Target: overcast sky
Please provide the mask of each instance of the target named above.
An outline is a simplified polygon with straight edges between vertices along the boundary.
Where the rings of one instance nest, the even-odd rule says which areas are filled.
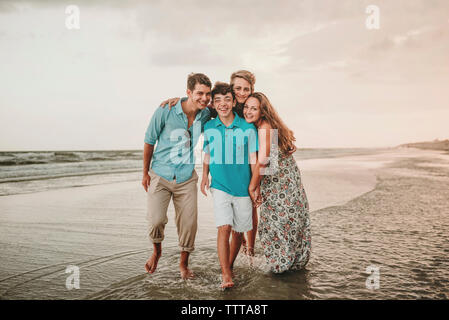
[[[371,147],[394,146],[402,143],[449,138],[449,1],[416,0],[370,1],[345,0],[221,1],[80,1],[1,1],[0,9],[0,150],[57,150],[140,149],[150,117],[161,101],[167,98],[185,95],[187,74],[191,72],[203,72],[213,81],[228,81],[231,73],[240,69],[248,69],[256,74],[256,91],[265,92],[286,123],[294,130],[298,147]],[[380,8],[380,28],[372,30],[366,28],[366,7],[372,3]],[[70,15],[65,13],[67,5],[76,5],[80,11],[80,29],[67,29],[66,20]]]

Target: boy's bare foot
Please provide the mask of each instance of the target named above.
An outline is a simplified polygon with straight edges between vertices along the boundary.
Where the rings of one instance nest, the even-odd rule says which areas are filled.
[[[145,265],[145,271],[151,274],[155,272],[157,267],[158,261],[161,255],[159,252],[159,254],[155,252],[154,252],[152,256],[148,259]]]
[[[243,237],[241,246],[241,250],[244,255],[247,255],[247,244],[245,238],[246,237]]]
[[[234,286],[234,284],[230,275],[226,275],[222,274],[222,279],[221,288],[225,289],[226,288],[230,288]]]
[[[194,274],[193,271],[192,271],[186,267],[180,266],[181,279],[185,280],[194,278]]]

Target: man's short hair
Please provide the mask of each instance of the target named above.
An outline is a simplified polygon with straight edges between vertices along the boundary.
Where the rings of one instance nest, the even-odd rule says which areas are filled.
[[[231,93],[232,94],[232,98],[234,101],[235,97],[234,92],[233,93],[232,87],[230,84],[222,82],[216,82],[211,92],[211,98],[213,103],[214,96],[217,94],[227,95],[227,93]]]
[[[190,73],[187,80],[187,89],[190,89],[188,90],[192,91],[194,90],[197,83],[208,86],[210,89],[212,86],[210,79],[205,75],[201,73]]]

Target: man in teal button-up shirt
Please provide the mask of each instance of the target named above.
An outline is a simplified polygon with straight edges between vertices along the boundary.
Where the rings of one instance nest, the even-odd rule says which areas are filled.
[[[203,131],[204,125],[210,118],[210,113],[208,108],[198,111],[192,123],[188,128],[188,118],[182,107],[182,101],[180,99],[172,111],[168,108],[158,108],[154,114],[148,127],[145,136],[144,143],[154,146],[158,142],[157,146],[152,158],[151,169],[165,179],[170,181],[176,179],[176,183],[181,183],[191,178],[195,163],[195,159],[193,154],[193,150],[200,136]],[[188,100],[183,102],[188,104]]]
[[[194,169],[195,161],[193,154],[193,150],[203,130],[205,124],[210,118],[210,113],[207,107],[210,100],[211,82],[207,76],[198,73],[189,75],[187,83],[187,100],[180,100],[175,108],[157,108],[150,122],[145,135],[142,185],[147,192],[147,196],[149,236],[153,243],[153,255],[146,261],[145,270],[150,273],[155,272],[161,253],[161,244],[164,238],[164,229],[167,222],[167,208],[172,196],[175,209],[176,218],[175,218],[181,252],[180,270],[182,279],[193,277],[193,273],[188,268],[188,261],[189,255],[194,249],[194,244],[197,228],[197,183],[198,177]],[[153,149],[157,141],[156,150]]]

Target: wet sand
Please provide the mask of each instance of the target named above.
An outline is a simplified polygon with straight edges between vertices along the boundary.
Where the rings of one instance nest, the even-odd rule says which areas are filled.
[[[185,281],[179,279],[177,242],[173,208],[170,204],[162,257],[156,274],[145,274],[143,266],[150,253],[150,245],[146,235],[145,193],[139,181],[90,186],[0,197],[0,298],[5,299],[269,299],[377,299],[416,298],[447,299],[449,272],[446,256],[449,252],[449,157],[438,152],[410,149],[392,149],[371,155],[305,160],[298,162],[311,209],[312,243],[312,257],[304,271],[273,275],[266,271],[260,247],[256,247],[256,258],[251,268],[245,256],[239,256],[236,265],[236,288],[222,292],[219,287],[220,276],[216,250],[216,230],[214,226],[211,198],[199,194],[199,226],[195,251],[192,255],[190,264],[196,275],[196,279]],[[72,264],[80,268],[80,289],[67,290],[65,269]],[[367,290],[365,268],[370,265],[378,266],[380,271],[380,289]]]

